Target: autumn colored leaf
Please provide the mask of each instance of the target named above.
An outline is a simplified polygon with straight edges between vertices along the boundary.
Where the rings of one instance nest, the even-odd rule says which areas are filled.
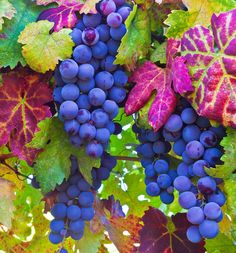
[[[11,181],[1,178],[0,179],[0,223],[7,227],[7,228],[11,228],[12,223],[12,219],[14,210],[14,206],[13,201],[15,198],[14,190],[15,186]]]
[[[183,75],[188,78],[179,80],[179,77],[174,75],[177,71],[176,70],[172,71],[174,65],[176,65],[174,58],[179,49],[180,41],[170,39],[167,45],[166,56],[167,60],[166,69],[163,69],[157,66],[153,62],[147,61],[142,65],[136,69],[128,81],[136,83],[136,84],[129,94],[127,101],[125,105],[125,111],[127,115],[133,114],[142,108],[148,101],[153,93],[154,92],[157,94],[149,110],[148,115],[148,119],[149,123],[154,129],[156,131],[162,127],[173,111],[176,105],[176,97],[174,92],[171,86],[172,81],[174,82],[174,86],[179,87],[180,86],[186,87],[184,91],[193,91],[192,85],[189,76],[188,70],[186,67],[181,70],[179,74]],[[180,84],[179,82],[184,82]]]
[[[164,23],[170,27],[167,30],[165,35],[169,38],[181,38],[182,36],[188,29],[197,25],[210,26],[211,16],[215,13],[219,13],[230,10],[236,8],[236,4],[234,0],[226,0],[222,1],[214,0],[209,1],[207,0],[182,0],[183,4],[187,7],[188,11],[178,10],[173,10]]]
[[[49,107],[45,105],[47,102],[51,101],[51,91],[46,83],[40,75],[29,71],[19,70],[16,72],[11,72],[7,74],[3,74],[3,84],[0,90],[0,146],[9,143],[12,152],[21,159],[25,159],[28,163],[32,163],[35,157],[38,152],[34,149],[26,147],[25,145],[32,140],[34,134],[37,129],[37,123],[46,117],[50,117],[51,115]]]
[[[38,124],[40,130],[35,135],[31,143],[28,144],[28,147],[39,149],[43,149],[44,150],[40,153],[35,161],[35,174],[42,190],[45,193],[55,189],[56,185],[60,185],[64,179],[69,177],[70,173],[70,169],[71,163],[70,156],[73,155],[77,157],[79,166],[80,166],[80,171],[86,179],[87,181],[91,183],[91,171],[93,167],[100,167],[100,160],[96,159],[88,158],[84,148],[79,149],[71,144],[69,140],[68,136],[64,130],[63,123],[56,118],[48,118]]]
[[[96,3],[100,1],[98,0],[89,0],[85,1],[75,0],[38,0],[37,3],[39,5],[46,5],[54,2],[58,4],[58,7],[48,9],[42,12],[39,17],[38,20],[47,20],[51,22],[54,22],[53,30],[55,31],[59,31],[64,27],[70,28],[74,27],[78,20],[78,18],[76,14],[76,12],[85,13],[96,13]]]
[[[21,53],[22,47],[21,49],[21,45],[17,42],[19,34],[25,27],[28,23],[36,21],[39,13],[45,8],[41,6],[37,6],[30,1],[23,1],[11,1],[14,8],[16,9],[17,13],[11,20],[6,19],[4,23],[3,29],[0,33],[0,67],[5,67],[10,66],[11,69],[15,68],[19,61],[23,65],[27,65]]]
[[[111,240],[113,242],[120,253],[133,253],[137,252],[137,248],[134,244],[139,242],[140,238],[139,237],[139,232],[142,227],[141,223],[141,219],[133,215],[129,215],[128,217],[124,217],[124,213],[120,211],[121,207],[119,201],[115,201],[115,200],[112,196],[107,200],[102,200],[96,199],[95,205],[96,215],[93,221],[93,226],[97,226],[96,222],[100,222],[108,233]]]
[[[12,19],[16,12],[16,10],[11,3],[10,4],[8,0],[0,0],[0,32],[2,29],[2,27],[4,23],[4,18],[6,18],[10,20],[11,19]]]
[[[25,29],[21,33],[18,40],[19,43],[24,44],[22,48],[22,54],[30,67],[34,70],[38,72],[44,73],[49,70],[54,70],[59,60],[63,60],[70,57],[72,53],[72,49],[74,44],[69,34],[70,34],[71,30],[69,29],[62,29],[60,32],[56,33],[49,34],[49,32],[53,26],[53,23],[45,20],[34,23],[28,24]]]
[[[223,13],[218,16],[213,15],[211,24],[212,30],[199,26],[189,29],[183,36],[181,44],[181,54],[186,58],[186,64],[189,69],[195,91],[186,97],[192,101],[193,106],[199,114],[212,120],[219,122],[225,126],[230,126],[236,129],[236,71],[234,67],[236,63],[235,58],[236,54],[234,46],[235,29],[234,29],[236,17],[236,10],[234,10],[229,12]],[[230,26],[232,29],[228,30]]]
[[[187,228],[191,225],[186,218],[186,214],[180,213],[170,218],[166,217],[159,209],[150,208],[145,214],[142,218],[144,225],[140,232],[141,237],[140,240],[141,245],[139,249],[140,253],[166,253],[164,252],[173,253],[205,253],[204,245],[203,241],[197,244],[192,243],[187,239],[186,232]]]
[[[151,39],[150,22],[148,12],[141,9],[134,5],[132,11],[129,16],[125,22],[126,27],[127,31],[122,39],[121,44],[118,50],[118,54],[117,54],[115,63],[117,64],[124,65],[124,63],[129,70],[134,70],[136,66],[136,62],[141,58],[145,57],[149,50]]]

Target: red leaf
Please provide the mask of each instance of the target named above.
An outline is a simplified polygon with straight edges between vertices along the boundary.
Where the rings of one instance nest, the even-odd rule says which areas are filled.
[[[34,133],[37,129],[37,123],[47,117],[51,117],[51,114],[48,106],[44,105],[52,100],[51,95],[51,91],[41,75],[23,70],[19,70],[16,72],[11,72],[8,74],[3,74],[3,84],[0,88],[0,146],[7,144],[9,142],[11,151],[21,159],[25,160],[31,164],[38,152],[34,149],[26,147],[25,145],[32,140]]]
[[[139,243],[140,239],[139,232],[142,227],[141,223],[141,219],[135,216],[131,215],[125,218],[120,205],[119,201],[115,201],[113,196],[106,200],[102,200],[96,199],[95,206],[96,213],[95,217],[92,222],[92,228],[101,228],[103,226],[108,233],[111,240],[116,246],[120,253],[133,253],[137,252],[137,247],[133,244]],[[94,229],[91,230],[95,231]]]
[[[125,111],[127,115],[133,114],[142,108],[148,101],[153,92],[156,91],[156,97],[153,102],[150,109],[148,114],[148,118],[149,124],[153,127],[154,131],[158,131],[165,123],[174,110],[176,104],[176,100],[174,92],[171,86],[173,81],[176,87],[181,90],[192,90],[191,81],[188,72],[187,68],[181,60],[183,58],[177,57],[175,61],[176,56],[179,51],[180,41],[173,39],[169,39],[167,45],[166,56],[167,60],[166,69],[159,68],[153,63],[148,61],[135,70],[129,81],[136,83],[129,95],[125,105]],[[175,68],[176,63],[177,65],[182,67],[182,71],[176,71]],[[185,78],[185,82],[181,83],[183,77]]]
[[[170,218],[167,217],[160,211],[157,209],[151,208],[146,211],[143,217],[144,226],[140,232],[141,238],[141,244],[139,249],[140,253],[205,253],[204,245],[204,241],[197,244],[192,243],[187,239],[186,235],[186,231],[190,224],[187,220],[186,214],[180,213]]]

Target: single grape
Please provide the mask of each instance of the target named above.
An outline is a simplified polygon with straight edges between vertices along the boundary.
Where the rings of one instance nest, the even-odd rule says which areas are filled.
[[[110,13],[107,17],[107,24],[111,27],[112,27],[116,28],[120,26],[122,22],[122,17],[119,13],[114,12]]]
[[[77,147],[81,147],[83,145],[83,141],[78,134],[76,135],[68,137],[70,138],[70,140],[71,144]]]
[[[210,166],[215,167],[215,165],[220,164],[222,164],[222,161],[220,159],[222,155],[221,149],[220,151],[218,148],[209,148],[207,149],[206,149],[204,154],[203,159],[207,161],[208,162]]]
[[[90,64],[81,64],[79,67],[78,73],[78,77],[82,80],[87,80],[93,78],[95,70],[94,72],[94,70],[93,66]]]
[[[113,0],[103,0],[100,5],[100,9],[103,15],[106,16],[110,14],[111,13],[116,11],[116,5]]]
[[[196,161],[193,165],[193,171],[194,175],[198,176],[199,177],[204,177],[208,175],[206,173],[204,167],[209,167],[207,162],[204,160],[200,160]]]
[[[140,152],[144,157],[151,158],[154,156],[153,147],[154,146],[150,143],[145,143],[141,145],[140,146]]]
[[[218,139],[220,139],[220,140],[224,137],[226,136],[226,130],[225,129],[222,125],[218,127],[210,127],[209,130],[213,132],[217,135]]]
[[[158,160],[154,163],[154,167],[155,171],[159,174],[167,173],[169,169],[169,165],[165,160],[161,159],[159,160]]]
[[[82,32],[85,28],[85,26],[82,19],[79,19],[78,23],[76,24],[76,28],[81,30]]]
[[[185,142],[191,142],[189,141],[199,140],[201,132],[198,126],[194,125],[189,125],[185,127],[184,126],[182,133],[183,138]]]
[[[171,142],[175,142],[181,138],[181,131],[173,132],[171,132],[164,128],[162,133],[164,138],[166,139],[164,140]]]
[[[83,237],[84,233],[84,231],[80,231],[82,232],[76,233],[71,232],[70,235],[72,239],[77,241],[81,239]]]
[[[123,21],[125,21],[129,15],[131,11],[131,8],[127,6],[126,6],[119,8],[117,12],[121,15]]]
[[[75,135],[79,132],[80,124],[77,122],[79,121],[77,121],[73,119],[74,120],[68,120],[64,122],[64,128],[66,132],[70,135]]]
[[[114,101],[110,100],[106,100],[103,105],[103,107],[104,111],[110,115],[111,116],[117,116],[119,111],[119,107],[118,106]]]
[[[157,181],[159,187],[163,189],[165,189],[169,187],[172,183],[171,177],[169,175],[165,174],[162,174],[158,176]]]
[[[197,115],[193,108],[187,108],[183,110],[181,114],[181,118],[184,123],[187,124],[193,124],[197,119]]]
[[[153,142],[157,141],[160,137],[160,134],[158,132],[154,132],[150,130],[151,131],[146,131],[145,135],[148,141]],[[154,144],[153,146],[153,151],[154,149]]]
[[[80,109],[85,109],[89,110],[91,107],[88,96],[89,95],[83,94],[82,93],[76,101],[76,103]],[[78,112],[77,113],[78,115]]]
[[[218,218],[219,218],[219,217],[221,214],[221,210],[220,206],[216,203],[212,202],[207,203],[204,207],[204,212],[205,216],[209,219],[213,219],[214,220]]]
[[[185,150],[186,146],[186,142],[182,139],[178,139],[174,144],[173,147],[173,151],[174,149],[175,154],[181,156]]]
[[[51,221],[50,224],[50,228],[52,231],[52,232],[56,233],[60,233],[60,231],[64,229],[65,225],[65,224],[63,220],[57,220],[55,219]]]
[[[93,78],[92,78],[88,80],[79,80],[77,83],[79,87],[81,92],[86,93],[87,93],[92,89],[95,87],[95,82]]]
[[[91,119],[94,124],[97,128],[101,128],[105,127],[108,122],[109,122],[109,118],[107,113],[102,109],[97,109],[93,111],[91,115]]]
[[[97,59],[102,59],[106,57],[104,56],[106,56],[108,52],[108,48],[106,44],[104,42],[100,41],[99,42],[92,46],[92,53],[93,57]]]
[[[163,191],[160,193],[160,198],[163,203],[166,204],[171,204],[174,200],[174,195],[172,194],[167,193],[169,192]]]
[[[191,187],[192,184],[189,178],[185,176],[179,176],[175,178],[174,182],[174,186],[179,192],[183,192],[188,191],[192,188]]]
[[[176,114],[172,114],[167,121],[164,126],[164,128],[170,132],[175,132],[180,131],[183,125],[183,124],[182,120],[180,116]]]
[[[95,28],[89,27],[90,28],[86,28],[82,33],[82,39],[83,43],[89,46],[95,45],[99,40],[99,34],[97,30]]]
[[[62,242],[63,241],[63,237],[59,234],[51,232],[49,235],[49,241],[54,244],[58,244]]]
[[[82,124],[79,131],[79,136],[83,139],[89,141],[95,138],[96,134],[96,128],[92,125],[89,123],[84,123],[86,124]]]
[[[93,142],[89,143],[86,147],[86,151],[87,155],[89,155],[91,157],[92,157],[96,158],[101,157],[101,156],[103,152],[103,146],[101,144]]]
[[[224,205],[226,201],[226,197],[225,197],[224,193],[219,190],[216,190],[218,191],[208,196],[208,201],[210,202],[214,202],[218,204],[219,206],[223,206]]]
[[[209,220],[204,220],[199,226],[199,230],[202,237],[209,239],[215,238],[219,232],[219,227],[217,223],[217,222]]]
[[[100,25],[96,27],[96,29],[99,34],[99,39],[104,42],[108,41],[110,38],[110,29],[108,25],[104,24],[100,24]]]
[[[88,221],[92,220],[95,214],[95,210],[93,208],[89,207],[88,208],[86,207],[82,207],[81,210],[81,219],[86,220],[84,221]]]
[[[91,60],[92,56],[92,52],[90,48],[88,46],[84,45],[80,45],[76,47],[73,52],[73,58],[74,58],[76,62],[80,63],[80,64],[89,62]],[[78,69],[77,71],[76,75],[78,73]]]
[[[126,28],[124,24],[121,24],[120,26],[116,28],[112,27],[110,28],[110,32],[111,38],[115,40],[120,41],[126,33]]]
[[[218,140],[217,135],[213,132],[209,130],[205,131],[203,131],[200,136],[200,142],[206,147],[213,147],[217,144]]]
[[[99,167],[101,168],[97,169],[97,179],[98,179],[102,181],[103,180],[107,180],[109,178],[110,174],[110,173],[109,169],[108,169],[104,167]]]
[[[97,13],[98,14],[84,14],[82,19],[85,26],[91,28],[89,27],[94,27],[98,26],[101,22],[102,21],[102,17],[101,14]]]
[[[61,92],[62,88],[60,87],[56,87],[53,92],[53,100],[58,103],[62,103],[64,100],[62,97]]]
[[[145,175],[148,177],[154,177],[156,174],[153,164],[148,164],[145,168]]]
[[[107,43],[108,51],[110,55],[116,56],[118,49],[120,45],[120,42],[116,40],[110,39]],[[110,37],[110,32],[109,35]]]
[[[199,243],[202,239],[202,237],[197,226],[191,226],[187,229],[187,233],[186,233],[188,240],[192,242],[193,243]]]
[[[196,122],[197,125],[201,128],[206,128],[210,127],[210,122],[207,118],[200,116],[199,116]]]
[[[197,206],[190,208],[187,213],[187,217],[188,221],[192,223],[193,224],[201,224],[204,220],[205,216],[203,211],[201,207],[195,207]]]
[[[72,232],[78,233],[83,231],[85,227],[85,224],[83,220],[81,219],[76,219],[78,220],[74,220],[70,222],[69,227]]]
[[[76,28],[74,28],[71,33],[70,35],[71,35],[73,41],[76,45],[80,45],[82,42],[82,31],[80,29]]]
[[[155,143],[154,141],[153,147],[153,151],[157,154],[162,154],[166,152],[166,147],[165,142],[161,141],[156,141]]]
[[[119,103],[123,102],[126,96],[126,91],[125,89],[121,87],[113,86],[109,91],[109,98],[110,100],[114,100],[115,102],[119,104]]]
[[[158,196],[160,193],[160,189],[157,183],[153,182],[152,182],[148,184],[146,188],[146,191],[149,196]]]
[[[181,193],[179,196],[179,204],[185,209],[190,209],[190,208],[195,206],[197,204],[197,200],[195,194],[189,191],[188,191]]]
[[[209,176],[205,176],[207,177],[203,177],[198,180],[197,185],[198,188],[200,192],[204,194],[208,194],[208,195],[213,193],[214,191],[215,193],[216,187],[216,182]]]
[[[188,143],[186,147],[186,154],[192,159],[198,159],[203,156],[204,152],[204,146],[200,143],[202,142],[196,141],[192,141]]]
[[[188,164],[182,162],[182,163],[179,164],[177,168],[177,174],[180,176],[187,176],[188,178]]]
[[[182,154],[182,158],[183,162],[189,165],[194,163],[194,159],[190,158],[185,150]]]
[[[90,91],[88,95],[88,98],[91,105],[95,106],[99,106],[103,104],[105,102],[106,96],[105,92],[101,89],[99,88],[95,88],[91,90]]]
[[[52,216],[53,215],[55,219],[64,219],[66,217],[67,209],[66,205],[62,203],[57,203],[52,207],[51,212]]]
[[[90,189],[90,184],[84,179],[82,178],[78,181],[77,186],[78,187],[80,191],[89,191]]]
[[[110,89],[113,85],[114,83],[114,79],[112,75],[107,71],[103,71],[99,72],[95,77],[95,81],[97,86],[98,87],[104,90]]]
[[[78,196],[80,192],[77,186],[75,185],[70,185],[67,190],[67,194],[69,198],[73,199],[77,197],[78,197]]]
[[[72,78],[76,77],[76,76],[78,72],[78,65],[74,60],[70,59],[65,59],[67,60],[62,61],[60,65],[59,69],[61,76],[68,79],[72,79]]]
[[[61,248],[59,252],[60,253],[68,253],[68,252],[65,248]]]
[[[82,192],[79,197],[78,199],[79,203],[82,207],[90,207],[92,206],[94,201],[94,197],[92,193],[90,192]]]
[[[81,211],[80,207],[79,207],[76,205],[72,205],[68,207],[67,210],[67,216],[69,219],[74,221],[75,220],[79,219],[81,215]],[[80,194],[81,195],[83,192]]]
[[[101,68],[105,70],[105,71],[112,72],[113,72],[117,69],[117,65],[115,63],[114,65],[115,57],[111,55],[109,55],[104,59],[102,60],[101,64]]]
[[[113,134],[115,131],[115,126],[113,122],[111,121],[109,121],[107,125],[105,127],[109,130],[110,134]]]
[[[110,137],[110,133],[108,129],[104,128],[99,128],[101,129],[97,129],[95,139],[101,143],[106,143],[108,142]]]
[[[116,158],[106,153],[104,153],[101,158],[101,165],[104,167],[108,168],[110,171],[116,166],[117,162]]]

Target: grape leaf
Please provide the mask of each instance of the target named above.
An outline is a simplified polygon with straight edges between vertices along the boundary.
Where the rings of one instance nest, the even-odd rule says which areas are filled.
[[[11,222],[13,216],[14,208],[13,200],[15,199],[14,190],[15,186],[11,181],[1,178],[0,179],[0,223],[7,227],[7,228],[11,228],[12,222],[12,220]]]
[[[223,253],[230,252],[228,253],[234,252],[236,251],[236,247],[234,243],[235,242],[231,240],[223,234],[221,233],[219,233],[216,238],[206,240],[205,249],[206,247],[207,252],[212,253]]]
[[[234,67],[236,53],[234,47],[236,31],[235,26],[236,10],[234,10],[229,12],[218,15],[220,16],[212,15],[212,31],[201,26],[197,26],[187,31],[182,38],[181,47],[181,54],[186,58],[186,64],[189,69],[195,91],[188,96],[188,99],[192,100],[192,104],[199,114],[208,118],[219,122],[226,126],[230,126],[236,129],[236,72]],[[216,43],[216,49],[213,47]]]
[[[87,181],[91,183],[91,168],[100,166],[100,159],[92,159],[87,156],[84,148],[79,149],[71,145],[68,137],[64,130],[63,125],[57,118],[53,118],[49,119],[48,118],[38,124],[40,131],[36,133],[32,141],[28,146],[39,149],[44,149],[44,151],[39,154],[35,162],[34,168],[37,179],[43,192],[47,193],[55,188],[57,184],[61,184],[63,182],[64,178],[68,179],[70,172],[70,156],[74,155],[77,157],[81,172]]]
[[[98,1],[100,0],[89,0],[85,1],[71,0],[38,0],[37,3],[39,5],[46,5],[54,2],[58,4],[58,7],[48,9],[42,12],[39,17],[38,20],[47,20],[51,22],[54,22],[53,30],[55,31],[59,31],[64,27],[70,28],[74,27],[78,20],[78,18],[76,14],[76,12],[85,13],[97,13],[96,8],[96,3],[100,2]]]
[[[121,44],[118,50],[118,54],[117,54],[115,63],[121,65],[125,64],[129,70],[135,70],[135,65],[139,58],[145,57],[148,52],[151,41],[150,22],[148,12],[138,8],[135,4],[132,11],[129,16],[125,22],[126,27],[127,31],[122,39]]]
[[[136,84],[129,94],[127,101],[125,105],[125,111],[127,115],[131,115],[141,109],[148,101],[155,90],[156,96],[149,110],[148,115],[148,119],[149,123],[154,129],[156,131],[162,127],[173,111],[176,105],[176,97],[171,85],[173,80],[174,86],[179,84],[179,77],[173,75],[178,71],[172,71],[173,67],[172,66],[175,61],[174,58],[179,49],[179,40],[168,40],[166,54],[167,62],[166,69],[163,69],[148,61],[135,70],[131,77],[128,81],[136,83]],[[193,90],[189,76],[188,69],[184,68],[181,73],[187,77],[183,82],[181,85],[187,88],[187,91],[191,91]]]
[[[220,145],[224,147],[224,153],[221,159],[224,163],[223,165],[217,165],[216,168],[206,169],[206,172],[213,177],[226,178],[230,177],[232,174],[236,169],[236,131],[231,128],[227,128],[227,136],[223,138],[223,139],[220,144]]]
[[[192,243],[187,239],[186,235],[186,231],[190,224],[187,220],[186,214],[180,213],[172,217],[171,219],[166,217],[162,212],[157,209],[151,208],[144,213],[143,220],[144,225],[140,232],[141,237],[140,240],[140,253],[145,253],[150,252],[161,253],[165,252],[172,253],[205,253],[204,245],[203,241],[197,244]]]
[[[11,3],[10,4],[8,0],[0,0],[0,31],[2,30],[2,26],[4,23],[4,19],[2,18],[6,18],[10,20],[12,19],[16,12],[16,10]]]
[[[188,29],[197,25],[209,26],[210,24],[211,16],[215,13],[219,13],[224,11],[228,11],[236,7],[236,4],[234,0],[225,0],[221,1],[215,0],[183,0],[183,4],[188,8],[188,12],[181,10],[173,10],[164,23],[169,26],[166,32],[166,36],[169,38],[181,38],[182,36]]]
[[[115,201],[113,197],[112,197],[107,200],[102,200],[96,199],[95,204],[96,215],[94,220],[92,222],[93,226],[98,225],[95,223],[101,223],[104,227],[108,234],[111,240],[115,245],[120,253],[134,253],[138,251],[134,244],[139,242],[139,232],[142,227],[141,223],[141,219],[133,215],[129,215],[128,217],[124,217],[124,216],[120,211],[120,206],[119,202]]]
[[[45,20],[34,23],[28,24],[24,30],[21,33],[19,37],[18,42],[24,45],[22,49],[22,54],[30,67],[34,70],[38,72],[44,73],[49,70],[54,70],[59,60],[63,60],[70,57],[72,53],[72,49],[74,44],[69,34],[70,34],[71,30],[69,29],[63,29],[57,33],[48,34],[53,26],[53,23]]]
[[[12,152],[21,159],[25,159],[28,163],[32,163],[35,157],[38,152],[31,148],[25,146],[33,137],[34,133],[37,129],[37,123],[45,118],[51,116],[50,109],[45,104],[51,100],[51,91],[45,82],[44,77],[31,71],[25,70],[19,70],[16,72],[11,72],[7,74],[3,74],[3,84],[0,90],[0,146],[9,143]]]
[[[165,42],[161,44],[157,42],[156,44],[155,42],[155,48],[151,53],[150,60],[153,62],[160,62],[161,64],[165,64],[166,62],[166,42]]]
[[[21,45],[17,41],[18,37],[20,33],[25,27],[28,23],[33,22],[36,20],[39,14],[44,8],[37,6],[31,2],[24,0],[19,1],[12,1],[12,6],[16,9],[17,13],[12,20],[5,20],[3,29],[0,34],[0,66],[5,67],[9,66],[12,70],[19,62],[23,65],[26,65],[25,61],[21,53]]]

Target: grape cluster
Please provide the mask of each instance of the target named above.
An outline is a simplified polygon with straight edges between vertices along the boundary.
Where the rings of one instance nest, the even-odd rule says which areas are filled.
[[[121,66],[114,64],[116,54],[122,38],[126,32],[126,28],[124,22],[127,18],[132,8],[122,0],[104,0],[97,5],[98,14],[84,14],[71,33],[72,38],[76,46],[73,51],[73,58],[65,60],[61,63],[55,74],[55,78],[57,86],[54,90],[54,99],[59,105],[59,117],[64,123],[65,131],[69,134],[71,143],[78,147],[86,144],[86,151],[89,156],[97,158],[101,156],[108,145],[110,136],[115,130],[115,126],[112,120],[118,115],[119,107],[126,97],[126,90],[124,87],[128,80],[128,78]]]
[[[49,235],[49,239],[53,244],[57,244],[62,243],[65,238],[70,237],[75,240],[79,240],[83,237],[85,222],[93,219],[95,212],[94,207],[93,209],[94,196],[92,192],[93,190],[97,190],[101,185],[101,181],[108,179],[111,171],[116,165],[116,159],[108,154],[104,152],[101,158],[101,164],[100,168],[93,168],[92,171],[93,185],[91,186],[83,177],[79,170],[78,164],[76,158],[72,156],[71,159],[71,174],[68,180],[65,181],[60,185],[56,187],[57,192],[56,202],[52,208],[51,213],[54,217],[50,224],[51,232]],[[67,253],[66,249],[62,248],[59,253]]]
[[[187,218],[192,225],[187,231],[187,236],[190,241],[196,243],[200,242],[202,238],[212,238],[216,237],[219,231],[218,222],[222,221],[223,215],[221,209],[225,202],[225,196],[218,186],[222,183],[221,179],[211,177],[206,173],[205,168],[210,168],[223,163],[220,159],[223,154],[223,150],[219,143],[225,135],[225,130],[223,126],[215,127],[212,126],[207,118],[199,116],[186,100],[180,98],[180,102],[177,106],[175,113],[171,115],[163,127],[157,132],[138,128],[136,124],[133,125],[133,130],[142,144],[137,147],[137,152],[141,157],[141,162],[145,169],[145,181],[147,194],[151,196],[156,196],[160,195],[162,202],[168,204],[174,200],[173,192],[175,188],[179,193],[179,202],[182,208],[188,209]],[[183,160],[176,168],[170,168],[168,156],[166,155],[171,151],[173,152]]]

